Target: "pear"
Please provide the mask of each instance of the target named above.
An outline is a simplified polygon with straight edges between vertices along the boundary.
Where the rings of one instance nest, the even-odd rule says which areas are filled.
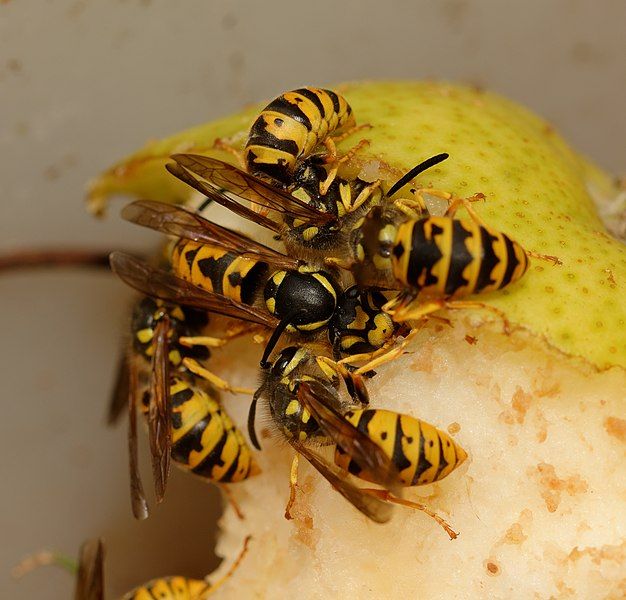
[[[284,519],[291,449],[271,441],[271,423],[262,431],[261,476],[230,488],[247,519],[240,521],[230,509],[224,512],[219,552],[236,554],[244,534],[253,535],[249,554],[235,576],[223,588],[225,595],[305,598],[510,597],[622,597],[626,592],[626,371],[626,245],[610,235],[597,214],[594,199],[607,199],[614,208],[621,194],[609,176],[570,149],[550,124],[511,101],[482,90],[434,82],[367,82],[337,86],[352,106],[358,123],[372,125],[338,146],[344,153],[362,137],[369,141],[349,167],[364,176],[372,172],[391,182],[421,160],[445,151],[451,158],[420,176],[417,182],[463,196],[484,195],[484,200],[473,205],[482,219],[535,253],[558,256],[561,265],[533,258],[527,275],[504,290],[476,297],[503,312],[512,326],[506,331],[490,311],[448,311],[453,327],[429,321],[403,355],[380,369],[368,385],[373,406],[411,414],[451,433],[470,458],[443,482],[406,490],[406,498],[424,503],[444,517],[460,535],[454,541],[422,513],[398,507],[391,522],[381,526],[367,521],[307,465],[302,463],[291,521]],[[121,194],[173,202],[186,201],[190,192],[162,168],[172,152],[195,152],[233,161],[233,156],[214,148],[215,138],[227,138],[240,147],[259,107],[152,143],[110,169],[90,185],[89,206],[101,214],[110,195]],[[258,351],[241,340],[214,356],[211,368],[240,385],[253,385]],[[248,403],[234,401],[228,408],[243,425]]]

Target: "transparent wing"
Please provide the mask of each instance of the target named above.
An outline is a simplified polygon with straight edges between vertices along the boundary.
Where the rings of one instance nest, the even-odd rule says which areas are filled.
[[[74,600],[104,600],[104,576],[103,572],[104,560],[104,549],[102,539],[91,539],[83,543],[80,550],[78,570],[74,595]]]
[[[191,154],[175,154],[170,157],[179,165],[188,171],[200,177],[213,187],[219,190],[226,190],[237,197],[278,213],[319,225],[324,225],[336,219],[333,215],[319,210],[285,191],[273,186],[230,164],[210,157]]]
[[[393,511],[393,507],[389,504],[377,498],[364,493],[359,487],[353,484],[345,478],[345,475],[334,472],[334,469],[302,443],[294,439],[290,439],[289,441],[296,451],[305,457],[316,470],[340,493],[357,509],[375,522],[383,523],[389,521]]]
[[[258,224],[268,229],[277,233],[281,233],[282,227],[280,223],[266,216],[260,214],[251,209],[251,207],[242,203],[240,198],[231,198],[221,191],[202,181],[198,180],[190,173],[178,164],[174,163],[168,163],[165,168],[173,175],[202,194],[226,208],[235,214]]]
[[[334,407],[324,387],[317,381],[307,381],[299,383],[298,392],[298,397],[301,403],[306,407],[313,417],[334,442],[338,445],[363,469],[371,473],[377,483],[383,486],[396,495],[401,496],[400,476],[395,466],[390,459],[378,445],[344,418]]]
[[[110,256],[111,268],[124,282],[144,294],[177,304],[185,305],[260,325],[274,329],[280,321],[268,313],[251,306],[239,303],[227,297],[204,290],[176,276],[170,272],[153,267],[144,261],[123,252],[113,252]]]
[[[138,377],[136,365],[133,363],[129,363],[129,383],[128,406],[129,417],[128,428],[128,440],[129,462],[130,483],[131,505],[133,514],[136,519],[142,520],[148,517],[149,511],[141,479],[138,462],[137,419],[137,396],[139,392],[138,385]]]
[[[116,371],[116,377],[107,412],[107,421],[108,425],[113,425],[117,423],[124,412],[128,410],[128,401],[130,389],[130,372],[129,359],[125,350],[121,352]]]
[[[161,232],[170,235],[221,248],[235,253],[240,256],[264,261],[274,266],[285,269],[297,269],[300,264],[299,260],[293,259],[242,234],[214,223],[182,207],[154,201],[136,201],[126,206],[122,211],[122,217],[129,221]]]
[[[165,314],[159,321],[155,329],[153,341],[153,349],[152,370],[148,419],[148,427],[156,498],[157,502],[161,502],[164,496],[170,469],[171,443],[171,421],[169,383],[169,351],[168,336],[170,329],[170,320]]]

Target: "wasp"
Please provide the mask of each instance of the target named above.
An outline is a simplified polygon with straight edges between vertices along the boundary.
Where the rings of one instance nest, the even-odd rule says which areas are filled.
[[[354,131],[356,124],[352,109],[344,97],[331,90],[311,87],[304,87],[281,95],[268,104],[253,123],[243,153],[243,161],[247,172],[287,187],[292,184],[295,170],[300,161],[312,153],[319,145],[324,144],[329,152],[324,162],[336,162],[336,145],[330,134],[346,129]],[[332,182],[332,172],[336,173],[336,165],[322,186],[322,190]]]
[[[173,155],[175,164],[168,165],[168,170],[180,179],[234,212],[275,232],[291,252],[305,241],[308,253],[320,261],[348,269],[354,274],[360,287],[380,287],[401,291],[400,295],[384,307],[397,322],[418,319],[445,306],[452,308],[480,307],[498,311],[489,305],[458,300],[473,294],[502,288],[520,279],[528,269],[530,256],[559,264],[558,258],[528,251],[509,236],[486,225],[472,208],[471,203],[484,198],[481,193],[469,198],[459,198],[435,188],[412,188],[406,197],[392,198],[419,174],[449,157],[444,153],[423,161],[402,177],[383,194],[379,182],[366,188],[364,194],[350,195],[343,216],[302,200],[283,190],[275,189],[247,173],[216,159],[195,155]],[[449,203],[445,216],[430,216],[424,198],[426,192]],[[243,200],[254,203],[277,215],[278,219],[252,211]],[[455,214],[462,205],[468,212],[470,219],[456,219]],[[419,294],[420,302],[414,302]]]
[[[55,564],[76,573],[74,596],[75,600],[104,600],[104,545],[101,539],[89,539],[81,545],[77,564],[71,559],[49,552],[41,552],[29,557],[14,569],[14,574],[19,577],[40,566]],[[232,576],[243,560],[247,552],[251,536],[247,536],[244,540],[243,548],[226,574],[211,585],[209,581],[180,576],[171,576],[154,579],[135,588],[124,595],[121,600],[202,600],[208,597]]]
[[[123,358],[109,412],[109,421],[114,423],[125,405],[129,407],[129,457],[132,510],[135,517],[141,519],[148,517],[148,508],[137,464],[137,437],[136,414],[137,405],[147,418],[157,503],[163,500],[171,460],[184,469],[217,483],[233,483],[242,481],[258,473],[259,469],[242,434],[234,425],[221,404],[218,388],[239,391],[214,375],[209,381],[199,379],[183,364],[195,364],[210,357],[206,341],[213,338],[199,337],[203,344],[182,344],[185,340],[195,341],[208,322],[205,312],[145,297],[135,304],[132,316],[132,347],[128,355]]]
[[[368,408],[368,395],[362,392],[356,398],[357,404],[343,402],[338,392],[339,375],[346,381],[358,378],[355,374],[341,369],[338,364],[323,356],[315,355],[308,346],[292,346],[282,350],[270,366],[263,370],[262,384],[256,392],[251,405],[248,422],[249,435],[256,448],[261,448],[255,432],[256,407],[259,400],[264,399],[273,422],[297,453],[292,468],[290,507],[293,502],[297,477],[297,457],[302,454],[351,504],[375,522],[386,522],[391,517],[391,504],[400,504],[424,511],[438,522],[453,539],[457,535],[442,518],[424,506],[401,498],[401,488],[439,481],[448,475],[467,458],[466,452],[446,433],[414,417],[386,410]],[[381,485],[382,489],[361,488],[348,480],[348,473],[366,481]],[[327,446],[334,446],[334,464],[320,452]],[[358,381],[352,382],[354,388],[363,390]]]
[[[353,288],[342,292],[338,281],[332,272],[311,267],[296,257],[287,256],[236,232],[211,222],[185,208],[151,201],[140,201],[129,204],[121,213],[126,220],[181,238],[173,246],[171,261],[173,275],[210,293],[214,300],[204,305],[207,310],[266,326],[274,331],[266,348],[262,362],[266,361],[283,331],[310,336],[326,329],[336,355],[375,351],[391,340],[397,329],[390,317],[381,310],[386,299],[374,290],[361,292]],[[262,309],[258,307],[263,296]]]
[[[121,600],[204,600],[210,596],[233,575],[241,563],[247,551],[251,536],[247,536],[244,540],[244,546],[226,574],[219,579],[214,584],[202,579],[196,579],[183,576],[171,576],[154,579],[137,587],[124,595]]]

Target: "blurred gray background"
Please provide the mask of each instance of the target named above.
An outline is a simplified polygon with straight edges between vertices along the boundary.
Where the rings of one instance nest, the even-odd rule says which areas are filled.
[[[480,85],[524,103],[554,123],[573,145],[612,172],[626,173],[626,41],[626,4],[621,0],[476,0],[263,2],[112,0],[0,0],[0,250],[33,245],[83,243],[105,248],[148,248],[153,237],[116,219],[117,205],[105,221],[94,221],[82,210],[84,183],[109,164],[147,142],[303,85],[327,85],[345,80],[440,78]],[[127,492],[125,428],[105,429],[104,411],[113,378],[131,294],[108,274],[38,271],[0,276],[1,394],[0,598],[70,598],[73,580],[65,573],[45,568],[16,583],[9,578],[10,567],[35,548],[54,547],[72,556],[86,536],[105,535],[108,548],[107,576],[111,595],[156,575],[177,572],[199,576],[217,564],[211,553],[218,505],[211,487],[175,472],[167,501],[146,524],[133,522]]]

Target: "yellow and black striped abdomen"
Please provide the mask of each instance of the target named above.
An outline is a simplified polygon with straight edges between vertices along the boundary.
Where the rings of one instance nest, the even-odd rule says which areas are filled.
[[[250,173],[260,176],[266,176],[286,184],[291,183],[291,178],[298,160],[308,155],[332,132],[355,123],[351,107],[343,97],[333,91],[318,88],[306,87],[282,94],[265,107],[252,126],[244,152],[247,168]]]
[[[170,393],[172,420],[171,440],[172,444],[171,457],[180,466],[201,477],[217,482],[239,482],[258,473],[259,469],[253,458],[250,448],[240,431],[236,428],[218,400],[200,387],[184,379],[174,377],[171,382]],[[148,410],[148,405],[145,399],[141,407],[145,414]]]
[[[345,415],[346,419],[378,445],[392,461],[400,475],[400,483],[405,486],[413,486],[426,484],[443,479],[467,458],[467,453],[444,432],[425,422],[403,414],[381,409],[352,410]],[[335,455],[335,461],[337,465],[362,479],[376,483],[376,479],[368,472],[361,469],[350,457],[337,447]]]
[[[190,282],[199,287],[228,297],[244,304],[251,304],[254,300],[257,291],[262,283],[268,268],[266,263],[252,259],[242,257],[218,247],[185,240],[180,240],[173,248],[171,261],[173,271],[177,276]]]
[[[205,581],[178,576],[172,576],[155,579],[134,589],[123,596],[123,600],[201,600],[208,593],[210,586]]]
[[[499,289],[520,278],[528,268],[527,254],[520,245],[504,234],[481,226],[471,220],[442,217],[430,217],[423,219],[405,222],[400,225],[392,252],[392,265],[394,277],[405,286],[431,292],[443,296],[463,296],[479,292]]]

